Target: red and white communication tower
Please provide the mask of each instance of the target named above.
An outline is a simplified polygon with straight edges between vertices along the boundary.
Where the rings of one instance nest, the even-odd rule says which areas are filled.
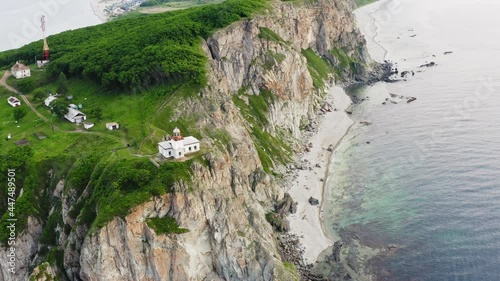
[[[43,38],[44,45],[43,46],[43,53],[42,60],[37,60],[37,63],[38,67],[42,67],[49,63],[50,57],[50,53],[48,45],[47,40],[45,33],[45,26],[46,22],[45,20],[45,16],[44,14],[41,18],[41,26]]]

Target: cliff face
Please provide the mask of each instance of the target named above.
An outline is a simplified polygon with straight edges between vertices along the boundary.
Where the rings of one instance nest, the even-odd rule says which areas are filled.
[[[207,54],[211,59],[211,84],[218,92],[226,96],[236,93],[244,87],[249,94],[257,94],[263,89],[271,91],[279,98],[271,107],[269,118],[272,124],[270,130],[280,127],[287,129],[296,137],[300,136],[300,121],[303,116],[314,117],[314,108],[318,92],[314,89],[312,77],[308,70],[307,59],[301,54],[302,50],[311,49],[333,65],[341,68],[341,61],[330,52],[335,48],[344,49],[353,60],[364,63],[364,67],[357,74],[349,73],[348,80],[366,80],[371,68],[371,63],[365,47],[365,40],[357,28],[352,13],[354,2],[347,0],[319,0],[304,4],[289,2],[274,2],[271,8],[264,14],[253,19],[235,24],[219,32],[207,41],[205,47]],[[264,28],[277,35],[277,37],[265,33]]]
[[[209,59],[208,86],[199,93],[198,97],[186,99],[179,106],[178,116],[193,114],[200,116],[197,127],[224,129],[232,139],[221,147],[218,140],[204,135],[202,146],[212,148],[205,156],[207,165],[195,164],[191,167],[193,176],[192,183],[177,183],[175,192],[154,198],[149,202],[135,207],[127,217],[114,219],[101,229],[89,232],[89,226],[76,225],[66,214],[79,199],[71,197],[71,191],[62,197],[63,222],[73,226],[69,235],[61,234],[60,243],[64,249],[63,273],[69,280],[295,280],[297,275],[284,267],[278,251],[272,228],[264,216],[273,206],[273,202],[283,197],[283,192],[275,178],[264,171],[264,167],[251,130],[258,124],[252,124],[233,100],[237,97],[248,105],[250,98],[265,93],[272,93],[273,99],[268,101],[267,121],[260,129],[271,136],[297,144],[301,134],[301,127],[314,120],[321,103],[322,90],[315,86],[310,63],[302,50],[310,50],[337,69],[345,68],[346,56],[350,66],[336,74],[349,81],[368,79],[372,64],[365,50],[363,38],[357,30],[352,14],[354,2],[349,0],[319,0],[306,3],[273,1],[267,10],[251,19],[236,23],[216,33],[202,45]],[[175,235],[159,235],[146,224],[147,219],[166,216],[174,217],[181,227],[189,229],[187,233]],[[58,275],[57,270],[42,264],[33,271],[32,277],[43,271]],[[327,79],[331,84],[335,78],[332,73]],[[331,50],[342,50],[343,57],[338,57],[338,52]],[[25,265],[24,276],[30,272]],[[0,280],[10,280],[4,275]]]
[[[163,196],[136,208],[133,213],[124,219],[117,218],[96,233],[87,236],[82,246],[80,260],[81,266],[80,277],[85,280],[150,280],[294,280],[283,268],[270,225],[265,221],[265,212],[271,208],[271,202],[282,197],[282,191],[272,177],[262,172],[262,166],[244,118],[231,99],[233,95],[245,96],[256,95],[265,90],[271,92],[277,97],[270,106],[266,130],[273,134],[283,131],[296,138],[300,137],[301,120],[314,118],[322,91],[315,89],[306,58],[302,54],[303,49],[311,49],[334,65],[339,63],[330,51],[335,48],[343,48],[356,60],[371,64],[364,50],[364,39],[360,36],[353,19],[351,2],[339,0],[323,0],[308,4],[274,2],[267,12],[252,19],[237,23],[213,35],[203,46],[209,58],[209,86],[201,93],[202,99],[188,100],[181,106],[195,112],[210,112],[200,123],[227,130],[233,139],[227,149],[213,152],[209,157],[210,167],[194,166],[194,192],[181,187],[179,193]],[[189,233],[175,236],[157,235],[145,224],[145,219],[151,217],[162,217],[166,215],[175,217],[181,226],[191,229]],[[261,34],[268,30],[279,36],[271,39]],[[207,141],[204,145],[211,146],[214,142]],[[352,79],[363,79],[362,75]],[[177,112],[180,116],[188,112]]]

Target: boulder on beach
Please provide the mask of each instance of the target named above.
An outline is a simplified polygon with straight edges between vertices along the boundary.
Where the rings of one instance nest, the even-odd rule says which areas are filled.
[[[295,209],[296,211],[296,207],[294,206],[294,202],[292,198],[289,193],[285,193],[283,199],[276,203],[275,206],[275,212],[281,216],[285,216],[289,213],[293,213],[291,212]]]
[[[309,203],[314,206],[319,204],[319,200],[311,196],[309,199]]]

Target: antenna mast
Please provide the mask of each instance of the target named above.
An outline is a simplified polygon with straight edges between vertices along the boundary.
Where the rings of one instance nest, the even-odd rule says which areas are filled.
[[[44,61],[48,61],[50,56],[49,49],[45,33],[45,26],[46,22],[45,20],[45,16],[44,14],[41,18],[41,25],[43,37],[44,44],[43,49],[43,55],[42,60]]]

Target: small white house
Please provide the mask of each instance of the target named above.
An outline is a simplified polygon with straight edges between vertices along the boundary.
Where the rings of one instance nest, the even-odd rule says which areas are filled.
[[[165,141],[159,143],[158,145],[159,153],[166,158],[170,158],[172,157],[176,159],[184,157],[187,154],[199,151],[200,149],[200,144],[199,140],[194,137],[190,136],[186,137],[182,137],[179,129],[175,128],[173,132],[174,133],[172,137],[167,137]]]
[[[106,128],[109,130],[115,130],[119,129],[119,124],[116,122],[112,122],[110,123],[106,123]]]
[[[19,107],[21,105],[21,101],[15,97],[11,96],[7,99],[7,100],[9,104],[13,107]]]
[[[64,117],[71,122],[79,124],[86,120],[86,115],[82,112],[76,109],[72,108],[68,108],[68,112]]]
[[[19,79],[32,76],[31,75],[30,68],[27,66],[19,62],[15,62],[17,63],[13,66],[12,65],[11,71],[14,77],[16,77],[16,79]]]
[[[49,60],[37,60],[36,62],[38,67],[41,68],[45,66],[49,63]]]
[[[52,95],[53,94],[49,94],[49,95],[45,100],[44,102],[45,106],[50,107],[50,103],[55,100],[57,99],[57,97]]]

